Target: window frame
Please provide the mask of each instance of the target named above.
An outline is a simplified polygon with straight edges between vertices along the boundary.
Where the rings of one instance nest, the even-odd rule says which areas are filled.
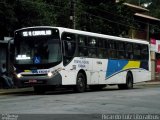
[[[61,35],[62,45],[63,59],[63,65],[65,66],[70,63],[70,62],[75,56],[77,47],[76,40],[76,34],[74,33],[67,32],[63,32]],[[65,43],[68,42],[76,44],[75,45],[74,51],[72,56],[66,56]],[[66,34],[75,36],[74,37],[74,41],[73,39],[70,41],[67,40],[62,37]]]

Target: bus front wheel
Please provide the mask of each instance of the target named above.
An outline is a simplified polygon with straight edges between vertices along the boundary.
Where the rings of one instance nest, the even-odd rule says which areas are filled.
[[[76,86],[74,87],[74,91],[80,93],[85,91],[86,87],[85,78],[84,74],[80,73],[78,73],[76,82]]]

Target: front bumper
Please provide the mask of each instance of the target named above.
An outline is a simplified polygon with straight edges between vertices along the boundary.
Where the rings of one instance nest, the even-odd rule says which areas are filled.
[[[56,75],[49,77],[47,75],[41,76],[36,76],[34,75],[30,76],[32,75],[28,76],[23,76],[23,74],[21,78],[17,78],[18,80],[19,82],[20,80],[21,85],[25,85],[23,86],[28,85],[32,85],[30,86],[39,85],[62,85],[62,77],[58,72]]]

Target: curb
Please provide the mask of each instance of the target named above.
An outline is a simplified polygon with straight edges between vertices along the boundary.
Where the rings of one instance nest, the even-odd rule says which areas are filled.
[[[134,85],[146,85],[144,86],[151,85],[160,85],[160,81],[155,81],[153,82],[149,81],[147,82],[137,83]]]
[[[33,92],[33,88],[31,87],[27,88],[22,88],[8,89],[0,89],[0,95],[4,95],[11,94],[20,93]]]

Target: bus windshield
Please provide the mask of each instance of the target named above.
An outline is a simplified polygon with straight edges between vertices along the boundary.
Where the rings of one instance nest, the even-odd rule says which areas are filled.
[[[16,55],[15,53],[16,60],[16,64],[44,64],[51,63],[60,62],[62,58],[60,45],[60,41],[61,40],[50,37],[32,37],[28,38],[20,38],[16,44]]]

